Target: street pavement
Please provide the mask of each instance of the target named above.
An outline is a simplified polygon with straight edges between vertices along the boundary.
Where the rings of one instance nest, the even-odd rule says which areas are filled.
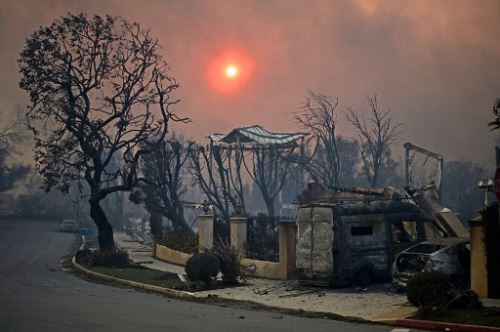
[[[229,305],[225,307],[168,298],[164,296],[153,294],[86,281],[70,273],[62,271],[59,265],[60,258],[64,255],[75,239],[73,234],[62,233],[58,232],[58,223],[37,221],[0,219],[0,331],[198,331],[378,331],[410,331],[406,329],[396,329],[387,326],[351,323],[319,318],[308,318],[284,315],[274,312],[245,310]]]

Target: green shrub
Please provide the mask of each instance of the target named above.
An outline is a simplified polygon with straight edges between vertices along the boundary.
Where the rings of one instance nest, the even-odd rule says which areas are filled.
[[[422,314],[428,313],[431,311],[441,310],[453,296],[452,294],[448,276],[442,272],[434,271],[422,272],[417,274],[408,281],[407,288],[407,297],[408,301],[418,307]]]
[[[191,281],[201,281],[207,284],[214,278],[216,277],[219,271],[220,266],[218,257],[211,253],[206,252],[198,254],[194,254],[187,262],[185,270],[188,277]]]
[[[129,265],[129,257],[127,252],[117,249],[113,250],[107,251],[101,251],[101,250],[93,252],[92,253],[88,263],[89,266],[95,266],[118,267],[123,267]]]

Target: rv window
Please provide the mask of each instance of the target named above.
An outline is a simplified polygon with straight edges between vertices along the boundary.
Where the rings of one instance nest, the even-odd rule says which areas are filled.
[[[356,227],[351,227],[351,235],[354,236],[366,236],[373,235],[373,230],[372,226],[354,226]]]

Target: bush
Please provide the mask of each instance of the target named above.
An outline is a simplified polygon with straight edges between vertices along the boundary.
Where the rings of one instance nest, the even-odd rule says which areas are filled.
[[[129,265],[129,257],[127,252],[117,249],[113,250],[107,251],[100,251],[102,250],[92,252],[91,256],[88,263],[89,266],[95,266],[118,267],[124,267]]]
[[[219,257],[220,269],[222,274],[222,278],[225,284],[237,284],[237,277],[241,275],[240,259],[234,249],[230,249],[223,252]]]
[[[163,245],[171,249],[190,254],[198,252],[198,237],[195,235],[187,234],[181,230],[175,229],[171,229],[164,233],[162,237],[157,240],[158,244]]]
[[[75,255],[75,260],[78,264],[89,265],[92,255],[92,251],[86,248],[86,249],[79,250]]]
[[[204,252],[206,253],[195,254],[188,260],[186,266],[185,270],[188,277],[191,281],[201,281],[207,284],[214,278],[217,276],[220,267],[219,260],[217,256],[208,252]]]
[[[442,272],[436,271],[432,271],[428,272],[422,272],[417,274],[412,278],[409,281],[407,285],[407,297],[408,301],[418,307],[422,313],[428,313],[431,311],[439,310],[443,308],[453,296],[448,276]]]
[[[219,261],[220,271],[222,274],[223,283],[227,284],[235,284],[238,282],[237,277],[241,275],[241,270],[240,259],[235,249],[230,247],[225,243],[221,242],[218,246],[210,249],[205,249],[204,252],[210,253],[216,256]]]

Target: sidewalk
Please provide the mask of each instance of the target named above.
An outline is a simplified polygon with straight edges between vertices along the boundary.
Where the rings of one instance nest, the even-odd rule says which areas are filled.
[[[152,246],[147,244],[141,244],[140,242],[133,240],[125,233],[119,232],[114,233],[114,239],[117,246],[127,251],[131,260],[136,263],[138,263],[145,267],[152,269],[166,272],[177,273],[184,273],[184,267],[172,264],[158,260],[152,257]]]
[[[408,303],[405,295],[391,292],[386,284],[373,285],[365,289],[354,288],[334,289],[313,288],[300,286],[294,281],[271,280],[258,278],[249,278],[246,285],[238,287],[198,292],[194,293],[195,297],[204,298],[211,296],[216,296],[220,298],[233,300],[248,301],[268,306],[337,315],[374,321],[392,321],[411,316],[416,312],[416,308]],[[131,260],[151,269],[175,273],[184,273],[184,267],[171,264],[152,258],[152,247],[133,240],[124,233],[115,233],[115,242],[119,247],[128,251]]]

